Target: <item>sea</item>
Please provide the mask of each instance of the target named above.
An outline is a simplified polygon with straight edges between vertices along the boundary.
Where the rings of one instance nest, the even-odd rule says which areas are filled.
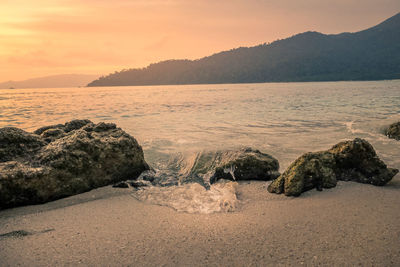
[[[18,127],[30,132],[42,126],[63,123],[73,119],[89,119],[95,122],[112,122],[136,138],[143,148],[146,160],[153,168],[160,172],[167,171],[170,159],[179,155],[190,159],[197,154],[211,151],[239,149],[249,147],[268,153],[279,160],[281,173],[293,161],[305,152],[325,150],[341,141],[353,139],[357,137],[365,139],[372,144],[380,158],[390,167],[400,168],[400,142],[386,137],[383,133],[383,129],[392,123],[400,121],[400,80],[378,81],[279,83],[139,86],[27,89],[0,89],[0,127]],[[237,204],[236,193],[237,183],[221,183],[207,190],[197,184],[139,190],[135,196],[140,200],[156,204],[169,206],[179,211],[207,213],[219,211],[234,211]]]

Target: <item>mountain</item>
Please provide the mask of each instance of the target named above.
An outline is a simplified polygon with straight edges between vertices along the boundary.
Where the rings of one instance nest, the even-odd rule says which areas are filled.
[[[91,81],[92,81],[100,76],[96,75],[71,74],[70,74],[66,74],[62,75],[58,75],[36,78],[20,81],[9,81],[0,83],[0,89],[17,88],[45,88],[68,87],[72,87],[85,86]]]
[[[88,86],[114,86],[137,85],[227,83],[280,82],[305,81],[371,80],[394,79],[400,79],[400,13],[369,29],[354,33],[345,33],[328,35],[316,32],[306,32],[268,44],[264,44],[253,47],[243,47],[222,52],[196,60],[170,60],[152,64],[145,68],[124,70],[100,78],[88,84]]]

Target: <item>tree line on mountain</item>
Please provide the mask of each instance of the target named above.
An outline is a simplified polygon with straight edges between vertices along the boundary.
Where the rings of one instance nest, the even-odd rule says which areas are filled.
[[[158,85],[171,84],[237,83],[274,82],[323,81],[400,79],[400,13],[376,26],[356,33],[344,33],[333,35],[327,35],[316,32],[306,32],[268,44],[264,44],[252,47],[242,47],[222,52],[196,60],[169,60],[151,64],[147,68],[122,70],[102,77],[92,82],[88,86]]]

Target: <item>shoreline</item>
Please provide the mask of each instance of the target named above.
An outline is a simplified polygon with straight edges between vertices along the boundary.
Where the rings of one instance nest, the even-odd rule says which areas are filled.
[[[40,205],[21,207],[0,211],[0,234],[21,230],[32,233],[26,236],[0,238],[0,255],[5,266],[20,265],[133,265],[138,266],[213,265],[217,266],[266,265],[270,266],[285,265],[357,265],[398,266],[400,262],[400,215],[397,208],[400,204],[400,176],[396,175],[386,186],[379,187],[351,182],[339,182],[337,187],[319,192],[311,190],[296,198],[267,193],[267,182],[239,182],[238,193],[239,207],[235,212],[204,214],[190,214],[176,211],[166,206],[150,205],[139,201],[130,195],[131,189],[120,189],[107,186],[78,195]]]

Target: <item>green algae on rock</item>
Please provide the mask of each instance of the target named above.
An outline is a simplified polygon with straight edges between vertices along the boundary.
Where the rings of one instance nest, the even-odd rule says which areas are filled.
[[[298,196],[303,192],[315,188],[319,189],[335,187],[337,182],[334,170],[335,161],[333,155],[328,152],[318,152],[314,153],[306,153],[290,165],[285,172],[271,183],[268,188],[268,192],[281,194],[284,193],[289,196]]]
[[[388,168],[383,161],[379,159],[373,147],[365,140],[357,138],[352,141],[345,141],[337,144],[327,151],[306,153],[293,162],[286,170],[283,174],[273,181],[268,187],[268,192],[280,194],[283,193],[288,196],[298,196],[304,192],[314,188],[318,189],[335,187],[338,180],[351,181],[379,186],[383,186],[393,178],[398,173],[397,169]]]
[[[101,123],[95,124],[88,120],[75,120],[62,125],[56,125],[42,128],[37,130],[32,134],[16,128],[0,128],[0,209],[22,205],[42,203],[84,192],[99,187],[130,179],[135,179],[145,170],[150,168],[145,161],[142,149],[135,139],[112,123]]]

